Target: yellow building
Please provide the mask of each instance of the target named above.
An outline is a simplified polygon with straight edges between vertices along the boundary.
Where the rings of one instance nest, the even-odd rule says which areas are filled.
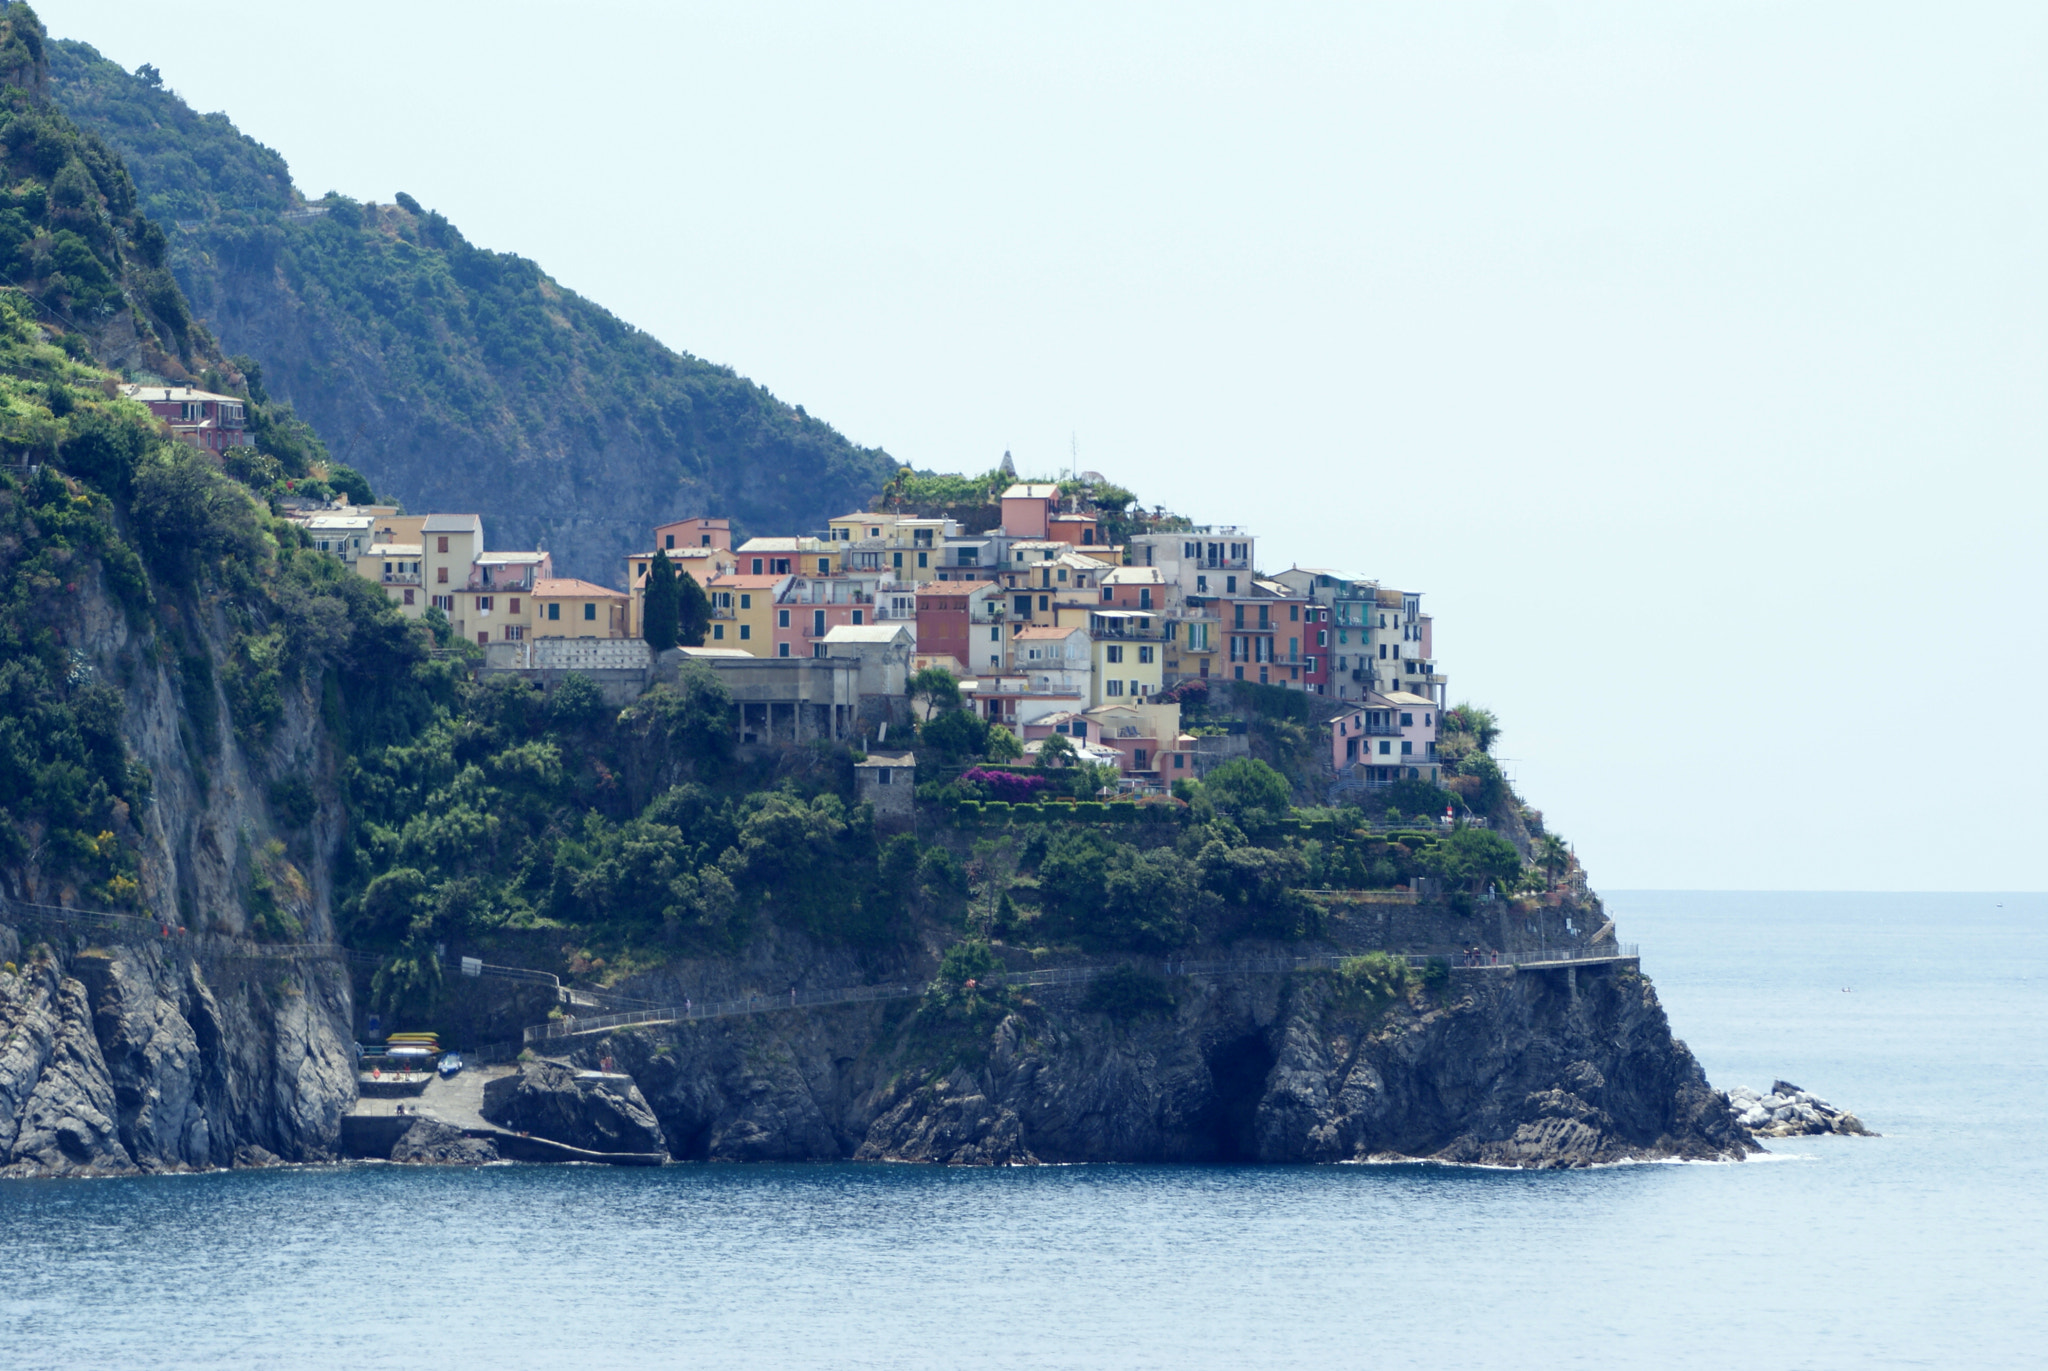
[[[777,601],[793,576],[739,572],[717,577],[709,588],[713,618],[704,646],[741,650],[760,657],[773,656]]]
[[[920,584],[937,579],[947,538],[959,536],[958,521],[883,513],[855,513],[828,520],[832,544],[841,552],[843,569],[854,572],[877,572],[899,581]]]
[[[1090,613],[1088,627],[1092,642],[1094,696],[1090,705],[1141,703],[1162,689],[1163,647],[1160,615],[1150,612],[1100,608]]]
[[[509,615],[515,602],[529,616],[521,628],[530,628],[532,638],[627,638],[629,597],[625,593],[572,578],[547,578],[536,581],[530,597],[507,597],[505,609]]]

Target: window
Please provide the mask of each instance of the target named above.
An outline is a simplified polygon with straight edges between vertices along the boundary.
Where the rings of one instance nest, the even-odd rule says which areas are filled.
[[[1269,607],[1261,604],[1258,608],[1258,625],[1261,630],[1270,628]]]
[[[1063,568],[1058,570],[1056,579],[1060,582],[1066,582],[1068,579],[1068,571]]]
[[[444,584],[449,582],[448,568],[444,566],[437,568],[437,583]]]
[[[673,549],[676,545],[675,534],[669,534],[665,536],[665,549]]]
[[[826,611],[821,609],[813,611],[812,636],[817,637],[823,636],[826,631]]]
[[[480,595],[475,597],[475,607],[477,612],[481,614],[488,614],[493,610],[494,604],[493,597]]]
[[[989,628],[989,640],[992,642],[1001,642],[1001,629],[1000,625],[994,625]]]
[[[403,590],[403,604],[410,606],[415,604],[415,591],[411,588],[407,588]]]
[[[1433,715],[1425,713],[1424,718],[1424,726],[1433,726]]]
[[[790,656],[790,645],[787,641],[777,644],[777,653],[778,657],[787,658]],[[745,630],[743,626],[742,633],[742,637],[746,636]]]
[[[1143,748],[1134,748],[1133,753],[1133,764],[1134,770],[1147,770],[1148,750]]]
[[[480,631],[476,634],[479,645],[487,645],[489,640],[489,636],[487,631]]]
[[[899,551],[892,554],[892,566],[896,569],[901,569],[904,565],[902,552]]]
[[[884,767],[876,770],[877,784],[884,786],[892,785],[892,768]]]
[[[587,602],[583,606],[583,619],[587,621],[594,621],[596,618],[596,604]]]
[[[742,593],[740,596],[740,609],[751,609],[751,597],[750,593]]]
[[[508,612],[515,615],[520,614],[522,605],[520,597],[509,597],[509,603]]]
[[[817,573],[822,576],[830,574],[830,563],[828,558],[819,558],[817,561]]]
[[[1049,609],[1049,596],[1043,595],[1038,597],[1038,607],[1040,611],[1045,611]]]
[[[917,567],[924,568],[928,566],[928,559],[929,553],[920,551],[917,555]]]
[[[523,625],[507,625],[504,630],[504,637],[506,641],[522,641],[525,635]]]
[[[791,622],[790,611],[786,609],[782,609],[777,612],[778,616],[778,627],[786,629],[790,626]]]
[[[1234,595],[1237,591],[1237,577],[1233,576],[1226,577],[1226,592]]]
[[[1140,696],[1143,692],[1141,682],[1133,680],[1129,682],[1130,689],[1129,693],[1133,696]]]
[[[742,623],[739,627],[739,636],[742,641],[750,640],[751,634],[751,625]]]
[[[1109,663],[1121,663],[1123,659],[1123,646],[1113,644],[1107,646],[1105,650],[1105,661]]]
[[[712,627],[712,636],[715,642],[724,640],[725,625],[721,624],[714,624]]]
[[[1381,739],[1378,745],[1378,750],[1381,755],[1391,755],[1391,742],[1387,740]]]
[[[1109,603],[1113,601],[1114,590],[1109,587],[1104,587],[1101,592],[1101,598],[1102,602]]]
[[[1383,660],[1387,658],[1387,645],[1383,643],[1379,645],[1379,658]]]
[[[1185,755],[1180,753],[1175,753],[1173,756],[1173,769],[1179,770],[1185,769]]]
[[[1088,726],[1086,722],[1077,720],[1073,722],[1071,731],[1074,738],[1086,740]]]
[[[1245,609],[1243,604],[1234,606],[1234,627],[1240,629],[1245,628]]]
[[[1140,664],[1149,664],[1153,662],[1155,649],[1148,645],[1140,645],[1138,649],[1138,660]]]
[[[1028,617],[1031,613],[1031,597],[1027,595],[1019,595],[1014,598],[1013,610],[1019,617]]]
[[[711,537],[708,533],[700,535],[700,546],[707,547],[711,546]]]
[[[764,569],[764,560],[758,557],[752,558],[752,573],[756,575],[762,574]]]
[[[1152,593],[1150,587],[1141,587],[1140,592],[1140,609],[1152,609]]]
[[[1406,756],[1412,755],[1413,751],[1413,742],[1405,740],[1401,744],[1401,755]]]
[[[1123,695],[1124,683],[1120,680],[1111,679],[1105,682],[1105,693],[1109,696],[1119,696]]]
[[[1400,723],[1402,727],[1413,727],[1413,714],[1408,712],[1403,712],[1400,716]]]
[[[449,553],[449,538],[446,536],[440,536],[437,540],[437,549],[439,553],[444,554]],[[445,579],[445,573],[442,579]]]
[[[780,575],[785,575],[789,573],[791,568],[791,559],[774,559],[772,567],[773,574]]]
[[[852,611],[851,622],[854,626],[859,626],[863,624],[864,620],[864,611],[857,609]]]
[[[1197,593],[1206,594],[1208,589],[1207,584],[1207,580],[1205,575],[1198,575],[1196,579],[1197,584],[1196,587]]]

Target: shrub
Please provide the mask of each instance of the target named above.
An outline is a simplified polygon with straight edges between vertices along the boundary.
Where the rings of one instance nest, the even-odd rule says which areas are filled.
[[[960,777],[961,781],[981,785],[997,800],[1013,803],[1026,803],[1034,800],[1050,786],[1049,780],[1041,776],[978,767],[969,770]]]
[[[1420,982],[1422,978],[1410,967],[1405,957],[1385,952],[1373,952],[1344,960],[1334,973],[1339,1006],[1361,1017],[1374,1017]]]

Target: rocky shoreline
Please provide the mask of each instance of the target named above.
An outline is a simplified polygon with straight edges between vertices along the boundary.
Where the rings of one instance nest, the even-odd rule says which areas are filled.
[[[1872,1137],[1881,1136],[1865,1127],[1859,1118],[1786,1081],[1776,1080],[1768,1093],[1763,1095],[1744,1087],[1734,1087],[1722,1092],[1736,1116],[1738,1124],[1756,1138],[1779,1138],[1833,1134]]]

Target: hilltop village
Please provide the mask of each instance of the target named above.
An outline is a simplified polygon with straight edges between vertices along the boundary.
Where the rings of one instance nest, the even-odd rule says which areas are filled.
[[[1028,759],[1057,736],[1076,758],[1115,769],[1121,791],[1160,792],[1226,754],[1182,729],[1182,703],[1214,681],[1254,683],[1318,696],[1331,769],[1345,788],[1438,780],[1437,730],[1447,691],[1419,594],[1325,568],[1260,569],[1254,536],[1240,527],[1193,525],[1111,537],[1072,483],[1016,481],[1000,491],[998,526],[970,532],[956,519],[873,509],[844,514],[810,535],[752,536],[735,546],[729,519],[696,515],[655,526],[645,549],[624,557],[617,589],[557,575],[546,550],[491,550],[477,514],[400,514],[395,507],[344,505],[291,511],[313,542],[383,588],[403,616],[445,623],[447,636],[482,648],[485,672],[514,672],[547,685],[577,670],[624,704],[658,673],[664,651],[711,665],[733,690],[743,742],[859,739],[878,747],[910,720],[911,697],[943,671],[969,710],[1014,736]]]

